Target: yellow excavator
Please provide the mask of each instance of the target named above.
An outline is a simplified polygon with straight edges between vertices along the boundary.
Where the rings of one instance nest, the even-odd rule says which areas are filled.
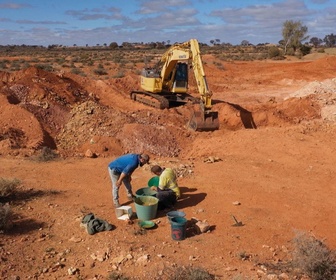
[[[189,127],[196,131],[211,131],[219,129],[218,112],[212,110],[212,102],[211,100],[212,94],[209,90],[204,71],[198,40],[192,39],[187,42],[173,45],[164,53],[158,63],[153,67],[146,67],[141,71],[141,91],[132,91],[130,94],[131,99],[160,109],[168,108],[188,102],[199,103],[199,105],[192,113],[189,123]],[[200,98],[195,98],[188,94],[188,68],[192,66]]]

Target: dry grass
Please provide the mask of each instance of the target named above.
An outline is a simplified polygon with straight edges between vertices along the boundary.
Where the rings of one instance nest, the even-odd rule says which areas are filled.
[[[12,194],[16,191],[17,187],[21,184],[20,180],[16,179],[17,178],[12,179],[0,178],[0,199],[4,197],[10,196]]]
[[[166,268],[163,272],[163,273],[166,277],[163,279],[174,280],[178,280],[182,279],[187,280],[212,280],[216,279],[215,275],[210,274],[208,271],[202,268],[198,267],[186,266],[188,267],[182,266],[176,266],[178,267],[174,267]]]
[[[293,240],[295,248],[293,254],[293,267],[300,270],[304,274],[308,276],[313,280],[336,280],[336,255],[335,251],[330,250],[323,242],[317,239],[313,236],[306,233],[298,233],[294,240]]]
[[[5,231],[11,228],[12,224],[12,212],[9,205],[8,204],[2,205],[0,202],[0,232]]]
[[[42,147],[42,148],[36,156],[32,158],[34,160],[40,162],[46,162],[55,160],[59,158],[59,154],[50,148],[48,147]]]
[[[128,280],[130,279],[122,274],[120,274],[116,272],[113,272],[109,274],[107,278],[107,280]]]
[[[324,49],[324,52],[331,55],[336,55],[336,48],[328,48]]]
[[[9,204],[3,204],[1,203],[1,199],[6,198],[14,194],[17,189],[17,187],[21,184],[20,180],[16,179],[17,178],[11,179],[0,178],[0,231],[5,231],[11,228],[12,224],[12,212],[10,208]]]

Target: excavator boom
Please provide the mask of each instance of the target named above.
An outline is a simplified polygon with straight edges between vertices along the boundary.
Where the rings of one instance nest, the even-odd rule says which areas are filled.
[[[192,115],[189,121],[189,127],[194,130],[199,131],[211,131],[219,129],[218,112],[212,111],[212,92],[209,90],[202,62],[198,41],[196,39],[192,39],[187,42],[173,45],[164,53],[156,66],[152,68],[145,68],[141,73],[141,82],[140,84],[142,91],[132,91],[131,94],[132,99],[160,109],[167,108],[174,103],[183,104],[192,101],[200,105],[192,111]],[[197,100],[187,93],[188,87],[188,73],[189,63],[192,67],[200,97]]]

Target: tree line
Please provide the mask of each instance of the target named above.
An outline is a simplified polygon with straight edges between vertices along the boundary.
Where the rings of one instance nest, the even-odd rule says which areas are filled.
[[[326,35],[323,39],[316,37],[311,37],[307,35],[308,31],[308,27],[302,24],[302,21],[298,21],[288,20],[283,23],[282,32],[282,39],[277,43],[284,49],[284,53],[287,53],[288,49],[292,49],[295,53],[299,49],[308,44],[316,48],[321,46],[330,47],[336,47],[336,37],[333,33]],[[220,39],[214,39],[209,41],[213,45],[232,45],[228,43],[221,43]],[[243,40],[240,45],[245,46],[253,45],[247,40]],[[260,45],[264,45],[269,43],[265,43],[263,44],[257,44]],[[304,42],[310,39],[308,42]]]

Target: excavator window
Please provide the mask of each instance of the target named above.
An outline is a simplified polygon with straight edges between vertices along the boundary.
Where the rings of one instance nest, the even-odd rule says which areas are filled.
[[[178,81],[187,81],[188,79],[188,67],[186,63],[178,63],[177,66],[175,80]]]
[[[185,92],[186,88],[187,90],[188,80],[188,65],[185,63],[178,63],[176,66],[176,70],[174,82],[174,87],[176,91],[176,88],[183,88]]]

